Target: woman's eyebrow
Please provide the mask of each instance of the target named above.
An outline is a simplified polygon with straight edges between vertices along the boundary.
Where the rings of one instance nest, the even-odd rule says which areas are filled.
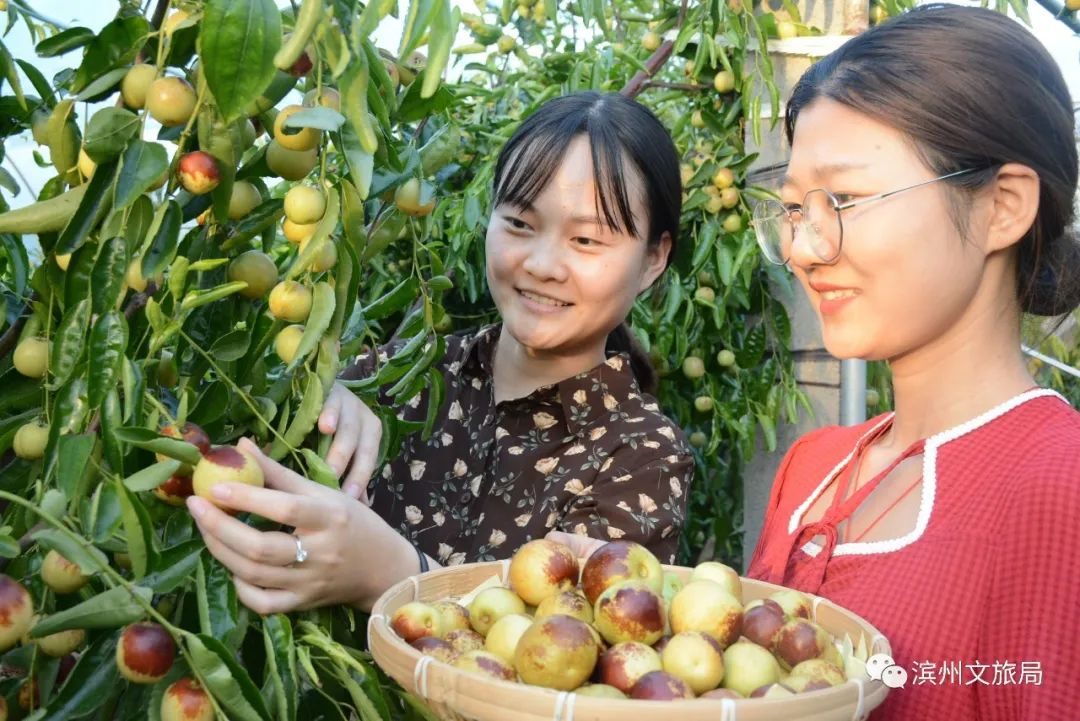
[[[816,166],[813,170],[815,178],[828,178],[834,175],[854,170],[860,170],[869,167],[867,163],[855,161],[839,161]],[[798,188],[802,186],[790,175],[785,173],[781,181],[781,187],[789,187]]]
[[[571,222],[582,224],[589,224],[601,226],[607,225],[597,216],[595,215],[575,215],[571,217]]]

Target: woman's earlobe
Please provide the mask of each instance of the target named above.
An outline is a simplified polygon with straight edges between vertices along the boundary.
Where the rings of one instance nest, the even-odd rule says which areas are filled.
[[[992,212],[987,235],[987,251],[991,252],[1007,248],[1020,242],[1027,234],[1034,223],[1038,213],[1040,192],[1040,181],[1036,172],[1027,166],[1016,163],[1006,163],[1000,168],[992,186]]]
[[[669,264],[669,256],[672,251],[673,241],[670,233],[665,231],[657,243],[647,248],[647,263],[642,276],[642,282],[637,294],[642,293],[652,286],[655,282],[664,272]]]
[[[664,231],[655,247],[651,250],[656,254],[655,263],[659,265],[661,274],[666,269],[669,264],[670,256],[673,251],[674,243],[670,232]]]

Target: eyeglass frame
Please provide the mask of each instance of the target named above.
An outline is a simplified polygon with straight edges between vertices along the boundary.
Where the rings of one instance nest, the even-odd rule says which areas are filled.
[[[803,201],[813,192],[823,192],[829,200],[836,215],[840,234],[834,256],[825,259],[815,248],[814,252],[821,261],[827,264],[835,262],[842,252],[843,240],[843,225],[841,211],[890,197],[943,180],[983,170],[983,168],[969,168],[964,170],[953,172],[905,187],[850,201],[846,203],[840,203],[834,194],[826,188],[817,188],[809,190],[804,196]],[[792,228],[792,246],[794,243],[795,231],[799,226],[806,225],[803,214],[804,203],[795,208],[790,208],[778,200],[770,199],[766,201],[756,201],[754,209],[773,202],[783,208],[786,217]],[[769,263],[780,266],[788,265],[790,257],[779,261],[773,260],[756,226],[756,220],[751,220],[751,225],[755,226],[754,230],[755,238],[764,257]],[[797,224],[792,215],[797,212],[801,217]],[[773,220],[780,215],[769,216],[768,220]]]

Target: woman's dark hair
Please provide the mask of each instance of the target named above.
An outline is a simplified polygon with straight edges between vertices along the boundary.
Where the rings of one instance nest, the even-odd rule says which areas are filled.
[[[668,264],[674,256],[681,212],[682,193],[678,153],[668,131],[648,108],[625,96],[588,91],[562,96],[548,101],[521,123],[499,154],[494,173],[494,206],[506,203],[522,208],[528,207],[547,186],[559,167],[572,140],[580,134],[589,139],[596,184],[597,204],[604,222],[614,230],[643,238],[649,246],[657,245],[666,231],[673,242]],[[647,393],[655,393],[657,377],[647,355],[624,322],[608,336],[607,351],[628,353],[637,384]],[[643,186],[648,226],[642,229],[633,217],[625,159],[629,159]]]
[[[1056,63],[1037,39],[1017,22],[989,9],[940,4],[922,6],[877,26],[851,40],[813,66],[797,83],[786,110],[786,136],[792,142],[799,113],[818,98],[828,98],[889,125],[908,135],[927,166],[937,175],[973,168],[983,171],[944,181],[969,196],[991,181],[1002,164],[1015,162],[1035,170],[1040,180],[1039,210],[1031,229],[1018,245],[1017,276],[1020,306],[1024,312],[1044,316],[1062,315],[1080,306],[1080,246],[1072,228],[1078,169],[1073,110],[1068,88]],[[967,233],[962,212],[968,204],[954,204],[953,219],[961,233]]]

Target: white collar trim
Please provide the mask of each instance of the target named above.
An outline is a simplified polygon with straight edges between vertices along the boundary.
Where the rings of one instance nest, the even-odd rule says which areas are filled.
[[[1035,389],[1016,396],[971,420],[929,437],[925,443],[923,459],[923,479],[920,507],[915,526],[909,533],[901,537],[879,541],[838,543],[834,549],[833,556],[860,555],[895,552],[917,541],[923,534],[928,526],[936,494],[936,466],[939,449],[944,445],[960,438],[988,424],[1030,400],[1043,397],[1057,397],[1063,402],[1069,402],[1056,391],[1045,389]],[[894,414],[889,414],[865,433],[852,450],[825,478],[802,505],[796,508],[790,519],[788,533],[793,534],[799,528],[803,515],[841,471],[851,462],[859,445],[868,437],[892,420]],[[819,545],[811,541],[803,546],[803,551],[815,557],[821,550]]]

